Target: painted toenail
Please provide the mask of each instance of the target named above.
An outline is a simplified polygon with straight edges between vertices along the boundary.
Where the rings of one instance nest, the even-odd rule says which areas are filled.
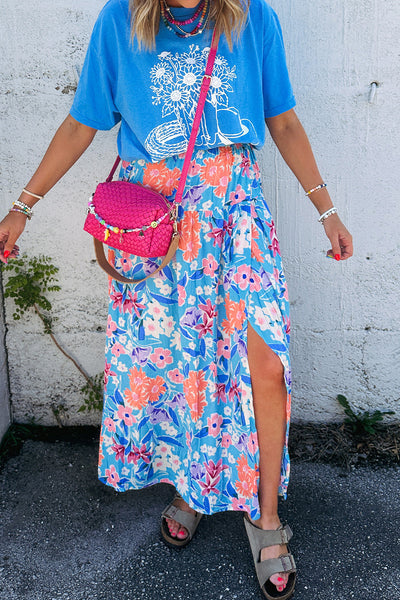
[[[284,587],[285,586],[278,586],[277,588],[279,592],[283,591]]]
[[[283,578],[282,577],[278,577],[277,580],[278,581],[283,581]]]

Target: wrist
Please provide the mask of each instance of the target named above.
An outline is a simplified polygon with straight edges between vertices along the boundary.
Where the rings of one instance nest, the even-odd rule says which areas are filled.
[[[28,193],[23,190],[20,195],[18,199],[18,200],[31,208],[40,200],[43,196],[37,198]]]
[[[319,213],[321,215],[334,206],[328,191],[326,187],[325,188],[319,189],[309,194],[306,194]]]

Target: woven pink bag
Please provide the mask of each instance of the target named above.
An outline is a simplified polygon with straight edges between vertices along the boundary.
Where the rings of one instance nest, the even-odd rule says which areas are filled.
[[[118,157],[106,181],[98,185],[89,203],[84,229],[93,236],[96,255],[99,264],[112,278],[124,283],[139,283],[163,269],[173,257],[178,247],[179,237],[177,222],[178,207],[181,202],[191,159],[209,87],[218,44],[218,38],[214,31],[213,37],[204,77],[202,81],[200,93],[187,150],[174,202],[170,202],[161,194],[141,184],[124,181],[111,181],[120,161]],[[160,266],[147,277],[137,280],[128,279],[117,272],[108,262],[104,253],[103,243],[113,248],[141,257],[164,257]]]
[[[172,236],[176,229],[175,207],[163,196],[157,192],[140,184],[134,184],[124,181],[113,181],[109,178],[106,182],[99,184],[89,204],[87,217],[83,228],[98,240],[113,248],[142,257],[157,257],[166,255],[170,246]]]

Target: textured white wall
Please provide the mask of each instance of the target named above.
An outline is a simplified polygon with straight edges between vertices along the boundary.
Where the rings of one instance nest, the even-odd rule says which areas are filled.
[[[324,257],[327,245],[315,211],[270,142],[260,156],[265,192],[278,225],[292,304],[294,388],[293,418],[299,420],[322,422],[337,419],[341,413],[334,398],[344,392],[358,409],[392,408],[400,416],[396,367],[399,368],[399,201],[398,137],[399,123],[399,86],[398,52],[394,52],[400,20],[400,6],[397,0],[308,0],[270,0],[282,21],[291,76],[298,103],[297,111],[309,135],[322,172],[342,216],[355,237],[356,257],[341,265]],[[90,31],[104,0],[43,0],[39,2],[2,0],[3,16],[0,25],[0,49],[3,60],[1,76],[1,148],[0,211],[4,212],[34,171],[55,130],[68,111],[73,98],[74,66],[82,63]],[[54,295],[55,330],[60,339],[92,375],[102,370],[107,297],[105,276],[93,262],[90,237],[82,231],[86,201],[97,181],[104,179],[115,154],[115,132],[99,133],[86,154],[38,207],[21,240],[22,249],[32,254],[47,253],[60,268],[61,293]],[[51,406],[67,408],[61,418],[65,424],[97,423],[100,416],[79,414],[81,377],[42,334],[35,316],[18,323],[12,322],[12,304],[7,302],[8,345],[14,420],[25,421],[32,416],[45,425],[55,423]],[[373,104],[368,103],[371,81],[381,82]]]

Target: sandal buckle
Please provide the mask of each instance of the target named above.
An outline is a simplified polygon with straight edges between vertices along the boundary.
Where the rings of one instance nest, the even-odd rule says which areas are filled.
[[[287,554],[287,555],[280,556],[279,558],[281,562],[283,569],[284,572],[292,571],[296,571],[296,566],[293,558],[291,554]]]

